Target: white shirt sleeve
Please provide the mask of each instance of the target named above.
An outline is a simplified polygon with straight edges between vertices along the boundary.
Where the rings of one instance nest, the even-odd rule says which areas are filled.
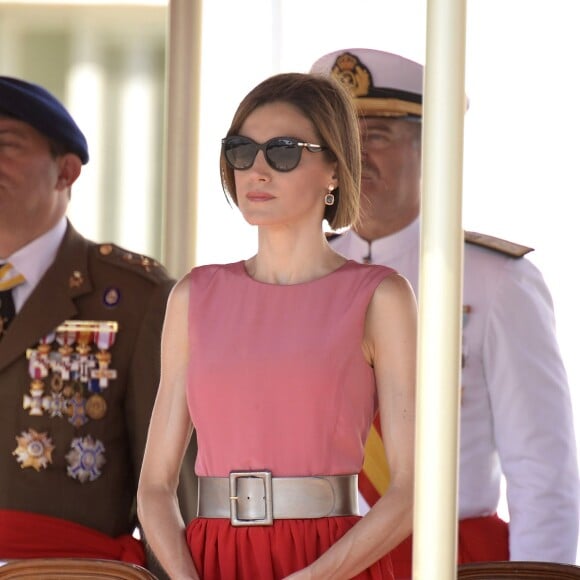
[[[510,519],[510,560],[536,560],[575,563],[579,518],[578,471],[571,401],[565,371],[557,344],[552,300],[539,270],[526,259],[508,259],[497,276],[496,289],[485,324],[483,348],[483,361],[489,393],[493,420],[493,433],[507,485],[507,496]]]

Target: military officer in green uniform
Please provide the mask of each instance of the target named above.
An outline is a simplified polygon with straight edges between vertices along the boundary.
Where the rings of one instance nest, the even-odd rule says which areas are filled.
[[[95,244],[79,234],[65,217],[72,187],[89,158],[85,137],[68,112],[54,96],[40,86],[14,78],[0,77],[0,554],[0,559],[67,556],[109,558],[145,564],[145,547],[136,538],[136,491],[149,420],[158,385],[160,336],[167,298],[174,282],[162,266],[154,260],[108,244]],[[192,518],[196,496],[192,447],[182,478],[184,518]]]

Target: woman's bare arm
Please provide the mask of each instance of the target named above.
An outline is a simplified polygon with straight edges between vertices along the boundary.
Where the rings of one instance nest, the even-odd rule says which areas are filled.
[[[185,524],[180,513],[176,494],[182,460],[193,431],[186,400],[187,373],[189,356],[188,343],[189,276],[185,276],[174,288],[169,298],[162,336],[160,384],[152,415],[138,489],[138,514],[148,544],[163,567],[172,578],[195,579],[199,578],[194,566],[185,537]]]

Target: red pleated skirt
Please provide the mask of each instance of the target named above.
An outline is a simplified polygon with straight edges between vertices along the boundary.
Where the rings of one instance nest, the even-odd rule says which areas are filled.
[[[458,527],[458,564],[477,562],[509,560],[509,526],[495,514],[494,515],[460,520]],[[390,553],[396,580],[412,580],[412,537],[411,535]]]
[[[313,519],[285,520],[276,520],[273,526],[255,526],[233,527],[228,519],[196,518],[188,526],[186,536],[197,571],[203,580],[280,580],[292,573],[304,568],[313,562],[352,527],[361,518],[357,516],[344,516]],[[390,556],[386,556],[373,566],[355,577],[358,580],[394,580]]]

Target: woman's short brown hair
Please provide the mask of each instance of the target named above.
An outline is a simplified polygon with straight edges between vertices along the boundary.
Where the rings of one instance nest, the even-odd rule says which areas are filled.
[[[356,113],[349,94],[338,82],[329,77],[317,74],[283,73],[271,77],[262,82],[246,95],[238,107],[226,136],[236,135],[249,115],[257,108],[263,105],[275,102],[284,102],[297,107],[312,123],[319,139],[319,143],[327,148],[328,159],[337,163],[338,188],[334,190],[335,202],[333,206],[325,206],[325,218],[333,229],[350,226],[358,220],[361,171],[361,157],[359,131]],[[234,170],[227,164],[222,147],[220,158],[220,170],[222,185],[225,193],[237,204],[237,196],[234,177]]]

